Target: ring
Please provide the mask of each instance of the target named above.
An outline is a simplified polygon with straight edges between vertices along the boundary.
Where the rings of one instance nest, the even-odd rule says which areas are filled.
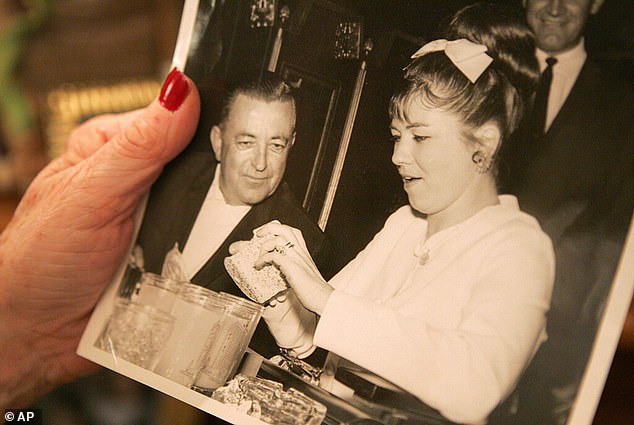
[[[286,255],[286,249],[290,249],[294,247],[294,244],[291,242],[289,241],[282,246],[283,247],[277,247],[277,245],[274,249],[274,251],[278,252],[281,255]]]

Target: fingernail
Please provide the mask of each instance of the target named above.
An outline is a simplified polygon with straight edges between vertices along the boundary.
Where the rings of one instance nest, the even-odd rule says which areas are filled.
[[[172,112],[176,111],[182,104],[187,97],[190,91],[189,83],[182,72],[174,67],[167,77],[163,85],[159,98],[159,102],[163,107]]]

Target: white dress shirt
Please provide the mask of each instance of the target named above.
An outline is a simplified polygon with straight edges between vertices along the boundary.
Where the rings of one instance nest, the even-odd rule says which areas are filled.
[[[583,38],[578,45],[572,49],[557,55],[551,55],[539,49],[535,50],[541,73],[546,67],[546,59],[549,57],[555,57],[557,61],[553,68],[553,77],[550,88],[545,126],[545,129],[548,130],[569,94],[583,66],[587,57]]]
[[[224,242],[226,238],[251,208],[250,206],[236,206],[227,204],[221,191],[219,184],[221,164],[217,164],[214,179],[196,219],[189,237],[183,249],[182,258],[187,276],[190,280],[204,265]]]

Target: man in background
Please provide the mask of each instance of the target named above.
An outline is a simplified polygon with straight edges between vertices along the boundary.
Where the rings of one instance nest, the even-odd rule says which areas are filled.
[[[539,350],[518,387],[520,398],[519,411],[512,423],[563,424],[569,413],[588,359],[632,214],[634,170],[634,144],[632,86],[607,73],[587,55],[583,34],[588,19],[600,10],[604,0],[523,0],[528,22],[535,34],[537,47],[536,55],[542,71],[542,80],[536,94],[533,110],[516,137],[501,154],[502,165],[509,168],[510,174],[502,178],[506,190],[517,195],[522,209],[535,216],[552,239],[556,250],[557,273],[547,331],[550,338]]]
[[[229,254],[228,249],[231,242],[252,239],[254,229],[274,219],[301,229],[309,249],[322,273],[327,263],[329,248],[325,235],[312,221],[296,201],[283,178],[289,153],[295,141],[295,101],[288,86],[275,75],[265,75],[262,79],[237,86],[228,95],[221,114],[220,123],[212,127],[210,134],[211,147],[200,151],[190,150],[170,163],[152,189],[137,242],[143,253],[143,269],[148,272],[182,274],[181,278],[213,290],[245,297],[225,270],[223,261]],[[251,348],[266,357],[271,357],[280,351],[264,323],[260,323],[251,342]]]

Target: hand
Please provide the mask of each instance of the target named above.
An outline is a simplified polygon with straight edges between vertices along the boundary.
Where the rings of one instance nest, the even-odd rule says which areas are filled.
[[[304,358],[312,354],[316,347],[313,345],[313,337],[316,327],[317,322],[315,314],[304,307],[297,298],[291,288],[269,302],[265,307],[262,316],[266,323],[278,346],[292,351],[299,358]]]
[[[26,405],[55,386],[96,369],[96,365],[75,355],[76,347],[98,298],[120,264],[130,244],[133,232],[133,216],[138,205],[166,164],[186,146],[195,131],[199,113],[199,96],[192,82],[176,69],[168,77],[158,100],[141,110],[125,114],[98,117],[77,128],[69,138],[66,152],[47,166],[34,180],[26,192],[11,221],[0,237],[0,338],[3,342],[0,346],[0,407],[15,408]]]
[[[323,311],[327,301],[333,289],[323,278],[313,261],[307,248],[300,230],[272,221],[257,229],[256,233],[258,236],[275,235],[262,244],[260,257],[254,266],[259,267],[272,263],[278,266],[300,301],[306,308],[320,315]]]

